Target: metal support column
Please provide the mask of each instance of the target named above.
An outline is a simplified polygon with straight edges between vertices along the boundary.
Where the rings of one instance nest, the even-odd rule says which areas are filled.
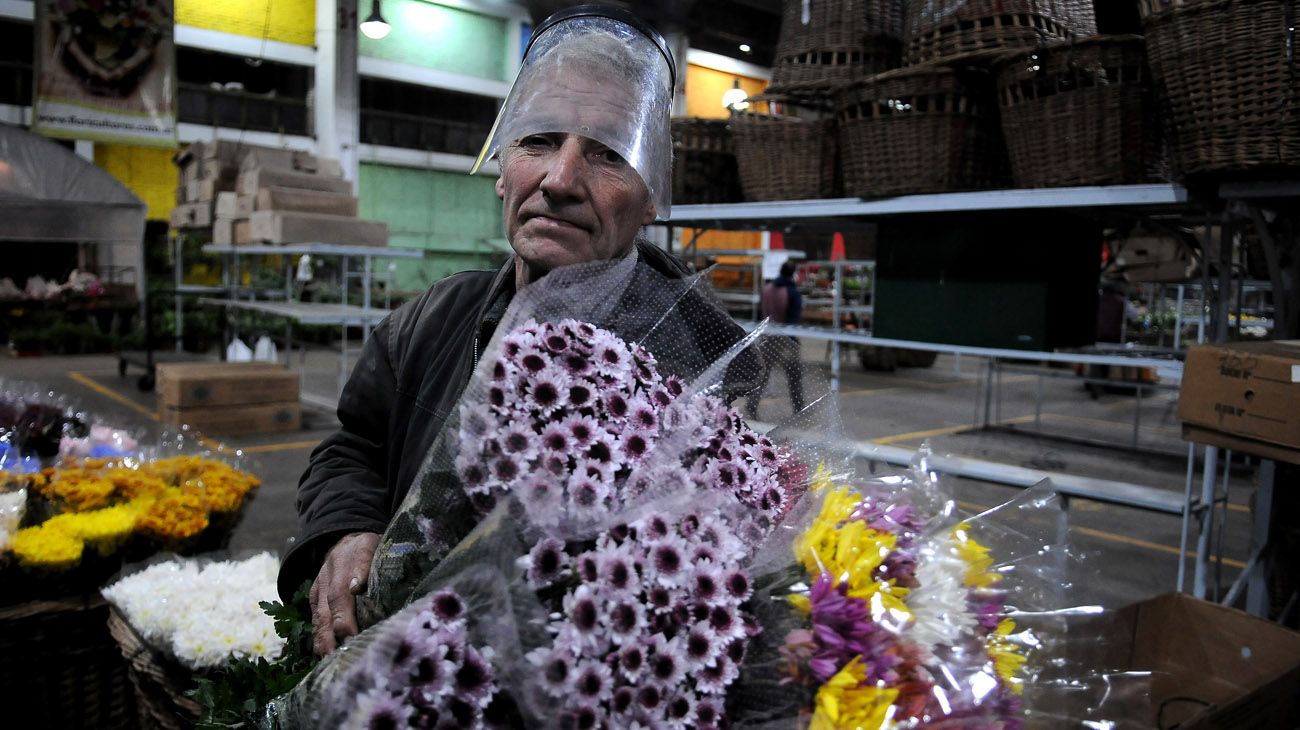
[[[1208,593],[1208,568],[1214,519],[1214,504],[1219,448],[1206,445],[1203,470],[1198,539],[1194,573],[1193,596],[1206,600]]]

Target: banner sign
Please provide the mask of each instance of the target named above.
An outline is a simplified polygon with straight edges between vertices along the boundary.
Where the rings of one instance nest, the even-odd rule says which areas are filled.
[[[163,147],[176,147],[176,90],[173,0],[36,0],[36,79],[32,129],[48,136]]]

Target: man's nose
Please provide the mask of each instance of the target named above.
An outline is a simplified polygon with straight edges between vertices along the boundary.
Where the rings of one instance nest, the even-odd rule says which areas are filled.
[[[562,143],[547,159],[547,169],[541,185],[542,192],[549,198],[559,200],[566,200],[582,196],[585,172],[585,158],[581,143],[575,136],[569,136]]]

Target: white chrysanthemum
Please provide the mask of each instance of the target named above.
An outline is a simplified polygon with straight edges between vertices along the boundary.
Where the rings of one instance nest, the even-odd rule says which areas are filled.
[[[274,556],[264,553],[247,560],[214,562],[202,566],[192,561],[171,561],[156,565],[122,579],[103,591],[105,597],[116,605],[128,621],[150,644],[170,652],[192,669],[220,666],[235,657],[276,659],[280,656],[285,643],[275,633],[273,620],[262,611],[259,602],[277,600],[276,581],[279,565]]]
[[[25,513],[26,495],[26,489],[21,489],[12,493],[0,494],[0,552],[6,550]]]
[[[976,629],[976,618],[967,607],[968,592],[964,581],[968,566],[958,555],[950,537],[943,536],[920,548],[922,559],[918,560],[915,576],[919,586],[908,595],[907,604],[913,615],[914,623],[910,631],[911,637],[921,646],[929,649],[936,646],[953,645],[964,635],[968,635]]]

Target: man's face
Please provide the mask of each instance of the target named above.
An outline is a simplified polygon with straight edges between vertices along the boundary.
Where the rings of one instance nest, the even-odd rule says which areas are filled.
[[[528,135],[504,149],[501,155],[502,172],[495,189],[502,200],[505,231],[514,250],[536,274],[569,264],[614,258],[628,252],[640,228],[654,221],[655,209],[642,178],[619,154],[593,139],[573,133],[554,132]],[[576,129],[586,126],[598,126],[612,114],[620,112],[616,99],[611,99],[609,84],[580,84],[567,80],[555,83],[549,102],[565,120],[558,128]]]

